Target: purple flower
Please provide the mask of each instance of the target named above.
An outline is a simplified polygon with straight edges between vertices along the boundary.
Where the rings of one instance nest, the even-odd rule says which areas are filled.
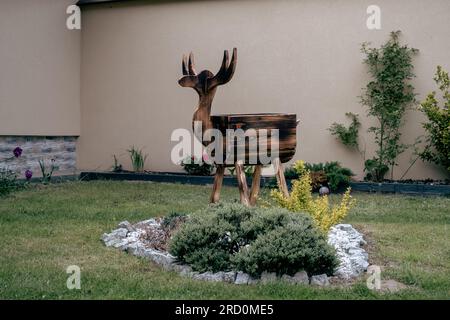
[[[25,176],[27,180],[30,180],[32,177],[32,171],[30,170],[26,170],[25,172]]]
[[[22,154],[22,150],[23,152],[22,148],[18,147],[16,147],[13,151],[14,156],[17,158],[19,158]]]

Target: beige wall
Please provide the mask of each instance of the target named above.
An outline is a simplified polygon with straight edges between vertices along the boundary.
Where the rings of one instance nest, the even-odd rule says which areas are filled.
[[[80,128],[80,31],[71,31],[66,28],[66,7],[77,2],[73,0],[0,0],[0,135],[79,135]]]
[[[356,98],[368,80],[359,44],[368,40],[378,46],[387,39],[390,31],[399,29],[403,31],[403,41],[421,50],[414,61],[417,78],[413,81],[421,100],[433,87],[432,77],[438,63],[449,69],[450,0],[406,0],[400,1],[376,0],[382,11],[382,30],[372,32],[366,28],[366,8],[374,1],[348,0],[273,1],[197,1],[141,3],[86,7],[83,11],[81,88],[81,136],[78,142],[79,169],[110,169],[113,153],[129,168],[128,156],[125,151],[130,145],[142,146],[149,155],[146,169],[159,171],[180,169],[170,161],[170,151],[174,144],[169,140],[172,130],[182,127],[190,129],[192,114],[197,102],[197,96],[192,89],[182,88],[176,83],[181,74],[181,54],[192,50],[196,55],[197,70],[209,69],[215,73],[220,64],[223,49],[238,48],[238,64],[233,80],[228,84],[219,88],[213,106],[213,113],[274,112],[295,112],[301,120],[296,158],[313,162],[338,160],[362,176],[363,162],[358,153],[348,151],[326,131],[333,121],[346,122],[345,112],[350,111],[364,115],[365,111]],[[404,143],[412,143],[422,131],[420,123],[423,118],[416,112],[409,112],[403,136]],[[417,163],[405,178],[442,177],[444,172],[429,164]],[[363,135],[367,144],[367,156],[372,157],[374,149],[371,137],[364,131],[371,125],[363,116]],[[409,164],[410,152],[400,156],[400,166],[396,170],[397,179]]]

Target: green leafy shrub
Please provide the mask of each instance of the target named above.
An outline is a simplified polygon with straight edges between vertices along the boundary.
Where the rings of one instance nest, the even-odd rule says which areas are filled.
[[[420,153],[420,157],[425,161],[429,161],[442,166],[450,173],[450,95],[449,91],[450,85],[449,74],[443,70],[439,65],[434,79],[439,88],[442,93],[443,101],[443,108],[439,107],[439,103],[436,97],[436,92],[431,92],[421,104],[421,111],[426,115],[428,122],[424,123],[423,126],[428,133],[427,144],[424,150]]]
[[[170,214],[166,215],[163,219],[161,224],[164,229],[170,231],[171,231],[178,228],[179,227],[181,223],[183,223],[187,220],[187,216],[185,213],[175,212],[171,212]]]
[[[382,163],[381,163],[376,159],[369,159],[365,161],[364,166],[364,172],[366,172],[366,174],[364,178],[364,180],[369,181],[382,181],[384,177],[389,170],[389,168],[386,164]]]
[[[193,214],[187,222],[181,226],[178,232],[174,234],[168,250],[181,261],[190,264],[194,270],[201,272],[208,271],[217,271],[240,270],[250,273],[255,276],[264,271],[271,271],[283,273],[294,273],[302,269],[314,274],[321,273],[330,273],[337,266],[333,249],[328,246],[322,233],[316,228],[308,215],[301,213],[292,213],[284,209],[276,208],[254,208],[246,207],[238,203],[215,204]],[[264,242],[271,248],[270,255],[262,249]],[[293,236],[283,239],[288,234],[294,234],[297,240],[291,241]]]
[[[0,168],[0,197],[21,189],[25,187],[26,183],[17,179],[17,172],[14,172],[3,165]],[[10,161],[12,161],[22,156],[23,150],[21,147],[18,146],[12,150],[11,156],[0,160],[6,164]],[[32,175],[31,170],[25,170],[25,176],[27,180],[31,179]]]
[[[144,166],[148,155],[146,154],[144,155],[142,150],[138,149],[133,146],[131,148],[126,151],[129,153],[133,169],[136,172],[144,172]]]
[[[203,155],[202,161],[198,160],[195,156],[189,156],[182,160],[181,165],[185,171],[191,175],[195,175],[206,176],[211,175],[212,172],[215,166],[207,161],[206,155]]]
[[[4,168],[0,168],[0,197],[21,189],[24,188],[25,184],[24,182],[17,179],[17,174],[14,172],[8,169]]]
[[[284,173],[286,179],[294,179],[298,178],[298,174],[294,167],[292,166],[290,166],[285,168]]]
[[[169,245],[169,251],[181,261],[190,264],[194,270],[202,272],[205,271],[217,271],[221,270],[226,271],[232,269],[230,258],[239,242],[238,228],[242,219],[248,219],[252,213],[253,209],[242,206],[238,204],[231,204],[226,206],[220,205],[212,205],[191,215],[190,219],[186,222],[174,236]]]
[[[348,186],[351,180],[351,177],[355,175],[350,168],[342,167],[340,163],[335,161],[331,162],[321,163],[304,163],[305,169],[309,171],[310,174],[312,190],[317,191],[321,185],[328,185],[332,191],[342,190]],[[285,170],[285,174],[286,178],[297,179],[299,178],[299,174],[293,165]]]
[[[339,162],[326,162],[323,166],[323,170],[327,178],[328,185],[333,192],[339,189],[348,187],[351,180],[351,178],[355,174],[348,168],[342,167]],[[306,165],[307,170],[309,165]]]
[[[356,114],[347,111],[346,116],[351,118],[351,124],[347,127],[341,124],[334,122],[328,130],[332,133],[331,134],[335,136],[347,147],[359,149],[358,137],[361,124]]]
[[[300,270],[304,270],[311,274],[319,274],[326,273],[331,276],[337,264],[334,250],[327,244],[325,238],[312,227],[310,220],[305,220],[301,223],[290,223],[281,227],[276,228],[266,233],[260,235],[250,246],[243,249],[234,256],[233,260],[238,269],[253,275],[258,275],[265,271],[292,275]]]

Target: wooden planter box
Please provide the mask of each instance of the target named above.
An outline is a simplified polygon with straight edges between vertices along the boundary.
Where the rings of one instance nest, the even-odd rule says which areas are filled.
[[[270,113],[257,113],[253,114],[234,114],[214,115],[210,117],[214,128],[221,131],[224,141],[223,155],[227,156],[227,130],[236,130],[240,129],[246,132],[246,141],[232,141],[228,147],[234,147],[234,159],[227,159],[233,167],[236,160],[238,160],[236,156],[239,147],[245,150],[245,164],[250,163],[249,159],[259,160],[259,154],[266,157],[266,150],[259,150],[258,144],[266,146],[267,150],[267,156],[271,155],[272,138],[273,138],[272,132],[273,128],[278,130],[279,156],[281,162],[284,163],[292,159],[295,153],[297,141],[296,137],[297,125],[297,121],[296,114]],[[251,143],[253,143],[254,153],[250,152]],[[259,161],[251,164],[261,164]]]

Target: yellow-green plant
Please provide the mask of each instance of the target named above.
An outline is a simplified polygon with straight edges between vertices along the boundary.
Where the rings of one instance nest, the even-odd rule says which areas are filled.
[[[342,221],[345,217],[350,209],[355,203],[356,200],[351,197],[350,192],[350,188],[345,192],[339,205],[331,206],[330,205],[328,196],[313,197],[312,192],[311,177],[303,161],[298,161],[294,164],[294,168],[300,177],[292,182],[292,189],[289,197],[285,197],[283,193],[278,190],[272,190],[271,195],[272,199],[280,206],[294,212],[305,212],[310,214],[318,228],[325,232],[326,232],[334,225]]]

